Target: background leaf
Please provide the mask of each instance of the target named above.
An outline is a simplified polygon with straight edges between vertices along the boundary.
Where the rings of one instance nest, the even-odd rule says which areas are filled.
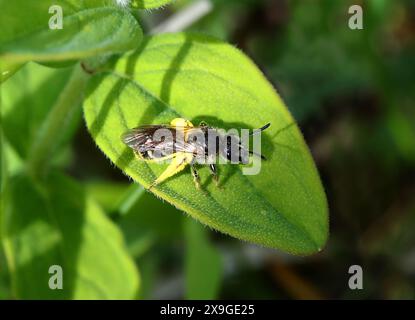
[[[135,257],[140,256],[150,248],[157,242],[166,243],[170,243],[181,236],[182,232],[182,217],[177,209],[169,205],[164,203],[138,185],[133,185],[133,189],[142,189],[138,197],[134,197],[132,205],[128,209],[121,217],[118,223],[126,239],[131,254]],[[123,206],[127,205],[128,201],[121,201]],[[120,208],[120,211],[126,209]]]
[[[31,146],[36,139],[39,128],[45,120],[49,112],[61,93],[62,89],[68,81],[74,68],[52,69],[33,63],[29,63],[18,71],[14,77],[2,85],[1,89],[3,105],[2,112],[5,135],[8,141],[16,151],[20,157],[26,158]],[[61,132],[65,130],[61,144],[65,141],[69,141],[81,119],[81,111],[79,108],[74,115],[67,115],[67,120],[64,127],[61,127]]]
[[[117,206],[118,202],[122,197],[125,193],[129,186],[125,183],[112,183],[100,181],[93,181],[85,185],[86,190],[97,202],[106,212],[112,213]]]
[[[102,0],[74,1],[52,1],[20,0],[14,1],[0,0],[4,27],[0,36],[0,58],[14,64],[29,61],[57,61],[82,59],[102,54],[118,53],[134,49],[142,39],[142,32],[138,23],[129,11],[109,6],[103,7],[107,2]],[[49,6],[58,5],[63,8],[63,28],[59,30],[49,30],[49,19],[53,16],[49,12]]]
[[[207,300],[212,299],[216,299],[218,294],[223,271],[220,253],[210,244],[206,230],[204,227],[192,220],[186,218],[185,225],[185,232],[187,243],[186,264],[185,268],[186,276],[186,299],[203,299]]]
[[[5,232],[3,241],[9,266],[12,273],[12,283],[16,298],[31,299],[130,299],[136,297],[139,281],[137,270],[125,250],[121,234],[95,203],[76,183],[60,174],[52,174],[44,184],[35,183],[25,176],[17,176],[10,182],[10,199],[8,199],[3,223]],[[63,269],[63,290],[50,290],[48,286],[49,277],[48,270],[51,265],[60,265]],[[21,201],[21,194],[25,194],[25,201]]]
[[[91,79],[84,107],[84,112],[88,127],[97,144],[114,163],[135,180],[148,187],[166,167],[135,160],[133,152],[122,143],[120,136],[129,128],[152,123],[169,123],[173,118],[180,116],[195,121],[205,120],[211,125],[223,128],[257,128],[269,122],[273,125],[263,136],[263,152],[270,160],[262,163],[262,172],[255,176],[243,176],[239,167],[230,165],[220,167],[222,189],[217,189],[211,182],[207,168],[201,170],[202,183],[208,194],[195,190],[191,175],[186,172],[153,189],[154,193],[211,227],[241,239],[299,254],[308,254],[319,251],[326,242],[328,232],[327,205],[323,189],[312,159],[300,133],[284,104],[257,68],[241,52],[229,45],[205,36],[188,34],[175,34],[149,37],[136,52],[119,60],[113,73],[100,74]]]
[[[2,103],[2,99],[1,90],[0,91],[0,242],[2,243],[3,234],[3,230],[2,219],[4,212],[5,197],[6,193],[6,188],[9,174],[7,164],[6,154],[6,150],[3,131],[3,125],[2,116],[1,112],[3,107]],[[10,293],[8,273],[7,266],[6,264],[2,245],[0,245],[0,300],[9,298]]]
[[[8,175],[7,170],[7,165],[5,151],[5,145],[4,136],[2,111],[3,109],[3,103],[2,94],[0,90],[0,217],[1,215],[1,211],[2,207],[1,200],[2,194],[4,190],[6,184],[6,180]],[[0,238],[1,236],[1,231],[0,233]]]
[[[4,58],[0,58],[0,84],[5,81],[9,78],[23,66],[25,64],[17,63],[10,63],[6,61],[5,60]]]

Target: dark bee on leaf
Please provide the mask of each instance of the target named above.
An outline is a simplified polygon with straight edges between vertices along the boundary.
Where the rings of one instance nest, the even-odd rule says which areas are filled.
[[[199,126],[195,127],[190,121],[180,118],[176,118],[168,125],[144,125],[127,131],[122,137],[123,142],[132,149],[138,158],[145,161],[158,162],[169,160],[170,163],[166,169],[151,185],[149,189],[157,185],[181,171],[189,164],[197,188],[200,188],[199,176],[195,167],[196,163],[208,165],[213,176],[215,183],[218,184],[217,160],[218,156],[233,163],[248,164],[250,155],[254,154],[265,159],[261,154],[257,154],[245,148],[241,143],[239,136],[230,134],[224,135],[218,129],[210,127],[206,124],[202,122]],[[268,128],[271,124],[268,124],[253,132],[258,133]]]

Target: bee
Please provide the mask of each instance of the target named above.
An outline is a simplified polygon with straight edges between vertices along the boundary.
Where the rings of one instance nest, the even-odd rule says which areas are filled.
[[[133,150],[138,159],[150,162],[162,162],[167,160],[171,161],[165,171],[150,185],[149,190],[154,187],[183,170],[189,165],[196,188],[200,189],[200,178],[196,167],[196,163],[207,164],[217,186],[219,182],[216,160],[218,156],[233,163],[245,164],[249,163],[249,155],[255,155],[260,157],[265,160],[265,156],[246,149],[241,143],[239,136],[231,134],[223,135],[218,129],[208,126],[205,122],[201,122],[199,126],[195,126],[188,120],[181,118],[175,118],[168,125],[164,124],[158,125],[144,125],[129,130],[123,134],[121,138],[124,143]],[[261,128],[254,131],[251,135],[261,132],[269,127],[270,122]]]

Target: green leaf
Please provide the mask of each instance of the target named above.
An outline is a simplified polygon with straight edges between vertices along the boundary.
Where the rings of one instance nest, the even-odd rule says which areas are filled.
[[[164,244],[179,239],[182,234],[182,217],[177,209],[167,203],[159,201],[153,194],[146,192],[144,188],[137,184],[131,184],[117,200],[112,202],[111,210],[112,216],[120,228],[125,238],[126,244],[131,255],[136,259],[142,256],[159,243]],[[112,198],[108,194],[106,198]]]
[[[133,262],[126,252],[120,232],[96,204],[76,183],[60,174],[52,174],[44,184],[37,184],[25,176],[18,176],[10,182],[10,197],[6,203],[6,212],[3,223],[5,252],[12,275],[12,284],[16,298],[31,299],[128,299],[136,297],[139,281],[137,271]],[[48,283],[51,276],[48,272],[51,265],[60,265],[63,270],[63,290],[50,290]],[[21,200],[23,194],[25,201]]]
[[[6,193],[6,189],[8,181],[9,173],[7,163],[6,150],[3,132],[3,127],[1,111],[2,109],[2,104],[1,89],[0,92],[0,243],[3,238],[3,232],[2,219],[4,212],[4,208]],[[4,253],[2,244],[0,247],[0,300],[6,299],[10,299],[10,286],[9,275],[5,261]]]
[[[171,241],[180,238],[182,231],[182,217],[177,209],[169,204],[160,201],[150,193],[144,191],[143,187],[132,185],[134,192],[130,192],[130,194],[122,204],[119,210],[122,215],[118,223],[126,239],[127,244],[131,254],[135,257],[139,257],[148,250],[157,242],[166,243],[171,243]]]
[[[139,197],[120,221],[120,227],[124,230],[123,234],[133,236],[139,234],[140,232],[149,232],[162,240],[170,242],[171,240],[180,236],[182,231],[181,225],[182,221],[178,210],[169,204],[162,202],[153,195],[143,190],[141,196]],[[163,223],[159,222],[163,219]]]
[[[142,9],[149,9],[158,8],[163,6],[174,1],[175,0],[132,0],[132,6],[135,7]]]
[[[20,70],[9,80],[1,86],[3,106],[2,110],[4,130],[5,135],[8,141],[22,158],[26,158],[32,144],[36,141],[39,129],[58,98],[69,79],[73,68],[57,69],[52,69],[33,63],[29,63]],[[72,118],[66,115],[66,119],[73,119],[65,122],[66,130],[61,127],[61,132],[66,131],[64,141],[68,141],[81,117],[80,111],[77,111]]]
[[[3,250],[3,249],[0,245],[0,300],[12,299],[10,284],[9,276]]]
[[[86,183],[86,190],[97,202],[106,212],[112,213],[116,209],[116,205],[119,200],[124,195],[126,191],[129,187],[129,185],[125,183],[98,181],[92,181]]]
[[[17,72],[24,64],[18,63],[10,63],[0,58],[0,85],[3,81],[4,82]]]
[[[0,58],[14,64],[29,61],[61,61],[83,59],[97,55],[119,53],[136,48],[142,38],[142,31],[136,20],[129,11],[111,6],[101,7],[109,2],[102,0],[89,0],[80,2],[73,0],[46,1],[28,0],[20,0],[14,1],[0,0],[4,27],[0,36]],[[49,20],[53,17],[53,13],[49,13],[49,8],[53,5],[59,5],[63,10],[63,29],[49,29]]]
[[[0,93],[0,216],[1,218],[2,208],[2,196],[5,188],[8,175],[6,157],[6,153],[3,129],[3,121],[1,112],[3,108],[2,103],[2,97]],[[0,239],[1,237],[1,231],[0,233]]]
[[[5,201],[4,200],[6,193],[6,187],[8,182],[9,174],[6,150],[6,145],[4,136],[2,111],[3,109],[3,99],[1,89],[0,90],[0,242],[2,238],[2,217],[4,213],[4,205]],[[2,248],[0,248],[0,260],[2,255]],[[2,267],[0,264],[0,272]],[[1,278],[1,271],[0,276]]]
[[[223,271],[221,259],[220,255],[216,248],[210,244],[206,228],[187,218],[185,222],[185,232],[187,243],[187,248],[185,268],[186,276],[186,299],[202,299],[209,300],[217,298]]]
[[[39,130],[35,140],[31,147],[27,166],[30,173],[34,176],[40,176],[45,173],[49,167],[55,151],[65,136],[65,130],[74,114],[80,109],[78,107],[83,97],[85,87],[89,76],[82,70],[80,66],[74,68],[70,78],[60,93],[53,106]]]
[[[8,177],[12,176],[21,172],[24,166],[23,160],[18,156],[14,149],[10,145],[6,139],[3,139],[3,154],[4,172],[6,172]]]
[[[238,50],[229,45],[205,36],[188,34],[159,35],[146,39],[138,51],[119,60],[114,71],[97,75],[90,80],[84,107],[85,117],[89,131],[102,151],[120,168],[137,182],[148,187],[164,169],[166,165],[152,164],[136,160],[132,151],[123,144],[120,137],[127,129],[146,124],[168,123],[174,118],[179,116],[195,121],[206,120],[210,125],[222,128],[257,128],[269,122],[272,126],[262,134],[262,152],[269,160],[263,161],[260,174],[253,176],[242,175],[241,166],[231,165],[220,166],[221,190],[215,187],[206,168],[199,170],[203,186],[207,193],[196,190],[189,172],[175,176],[151,191],[210,227],[244,240],[298,254],[311,254],[322,249],[328,237],[328,212],[325,194],[312,158],[299,130],[284,104],[274,90],[254,64]]]

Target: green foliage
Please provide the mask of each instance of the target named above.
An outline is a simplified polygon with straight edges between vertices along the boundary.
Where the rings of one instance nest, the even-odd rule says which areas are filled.
[[[135,9],[153,9],[169,4],[172,0],[135,0],[122,2],[113,0],[0,0],[2,28],[0,35],[0,122],[0,238],[4,251],[0,250],[0,292],[0,298],[9,297],[21,299],[127,299],[151,296],[151,284],[156,283],[157,272],[167,260],[157,255],[158,251],[184,240],[187,252],[174,256],[184,259],[187,299],[217,298],[224,274],[221,256],[209,239],[209,230],[189,218],[185,222],[181,210],[210,227],[245,241],[302,255],[318,252],[325,244],[328,234],[328,212],[325,194],[309,151],[297,126],[281,99],[256,66],[239,50],[214,38],[188,33],[143,37]],[[120,138],[126,130],[144,124],[169,123],[174,117],[184,117],[197,124],[202,120],[218,128],[257,128],[269,122],[272,127],[262,134],[262,152],[269,160],[262,163],[262,171],[256,176],[242,175],[242,166],[228,165],[219,167],[220,187],[215,186],[206,167],[200,170],[203,191],[195,189],[190,173],[185,171],[153,189],[155,196],[145,190],[166,167],[138,161]],[[78,141],[90,137],[80,129],[83,111],[89,132],[97,145],[113,163],[139,185],[107,181],[89,172],[86,179],[80,173],[86,159],[96,148]],[[63,267],[63,290],[51,290],[48,285],[51,275],[48,271],[53,264]],[[48,25],[55,11],[48,11],[52,5],[63,7],[63,30],[51,30]],[[145,289],[139,293],[141,281],[136,263],[145,267]],[[80,177],[77,181],[68,177],[64,170]],[[108,163],[104,158],[90,158],[94,161]]]
[[[20,63],[10,63],[10,62],[0,58],[0,84],[6,80],[10,77],[18,70],[22,67],[22,64]]]
[[[5,211],[2,223],[4,232],[3,240],[9,265],[12,272],[12,283],[15,297],[25,299],[61,299],[65,298],[82,299],[130,299],[135,297],[138,289],[139,278],[134,265],[124,249],[121,235],[119,231],[90,197],[73,181],[60,174],[51,174],[43,184],[37,183],[24,176],[17,176],[10,182],[10,199],[6,200]],[[61,265],[63,270],[63,290],[50,290],[48,284],[50,275],[48,271],[51,265]],[[20,200],[22,195],[25,195],[24,201]]]
[[[0,35],[0,59],[13,63],[20,63],[28,61],[62,61],[83,59],[103,54],[121,53],[135,48],[142,38],[142,31],[134,17],[128,11],[114,7],[102,7],[107,2],[103,0],[74,1],[49,1],[21,0],[13,1],[1,0],[0,5],[2,9],[2,15],[5,28]],[[63,26],[62,30],[49,29],[48,22],[51,17],[48,8],[53,5],[58,5],[62,7],[64,13],[63,18]]]
[[[132,5],[135,7],[143,9],[149,9],[158,8],[170,3],[174,1],[175,0],[132,0]]]
[[[39,130],[36,139],[32,145],[29,152],[29,157],[27,165],[30,174],[34,176],[39,176],[45,173],[51,163],[52,156],[62,140],[64,140],[66,134],[65,125],[69,127],[70,120],[76,112],[82,99],[83,91],[88,77],[78,65],[73,71],[67,83],[60,93],[48,115]]]
[[[205,300],[217,298],[223,272],[221,257],[215,247],[210,244],[206,230],[204,227],[194,221],[187,219],[185,222],[185,233],[187,242],[186,265],[186,297],[189,299],[205,299]]]
[[[47,68],[33,63],[29,63],[24,67],[8,81],[1,86],[3,104],[2,113],[4,120],[3,129],[7,140],[22,158],[26,158],[29,152],[30,146],[37,140],[39,128],[45,120],[49,112],[57,100],[63,88],[67,82],[74,68],[54,69]],[[68,141],[81,117],[81,111],[79,108],[74,116],[66,115],[67,119],[65,126],[60,128],[61,132],[65,132],[63,136]]]
[[[171,206],[164,203],[157,199],[150,193],[144,191],[143,187],[136,185],[131,188],[120,204],[119,212],[123,214],[119,221],[119,225],[124,234],[131,253],[134,257],[138,257],[147,251],[157,242],[162,242],[167,243],[181,236],[182,232],[182,219],[181,212]]]
[[[154,193],[211,227],[241,239],[299,254],[309,254],[320,250],[326,241],[328,231],[326,198],[308,150],[298,129],[279,97],[255,66],[241,52],[226,44],[208,37],[188,34],[149,37],[137,51],[119,60],[115,66],[115,71],[97,75],[90,80],[84,107],[84,112],[88,127],[97,144],[112,161],[133,179],[148,187],[164,168],[157,164],[148,164],[134,159],[133,152],[124,145],[120,138],[123,132],[139,125],[155,123],[167,123],[179,116],[196,121],[203,120],[214,126],[229,128],[256,128],[268,122],[272,123],[271,129],[263,135],[263,152],[270,160],[262,163],[262,172],[256,176],[245,176],[234,166],[220,167],[222,188],[218,189],[208,179],[207,169],[201,171],[202,182],[208,194],[195,190],[190,174],[182,174],[153,189]]]
[[[2,108],[1,101],[0,102],[0,214],[1,216],[2,206],[2,198],[3,190],[5,189],[8,173],[6,158],[5,151],[5,145],[3,129],[3,124],[2,113],[1,115]],[[0,95],[0,100],[2,99]],[[0,234],[0,239],[1,237],[1,232]]]

